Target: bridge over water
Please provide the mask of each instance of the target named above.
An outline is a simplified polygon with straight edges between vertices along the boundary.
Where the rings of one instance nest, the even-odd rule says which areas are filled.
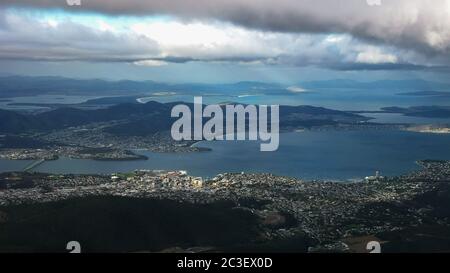
[[[26,172],[31,170],[35,168],[41,164],[45,162],[45,159],[40,159],[38,160],[37,160],[32,163],[24,168],[23,171]]]

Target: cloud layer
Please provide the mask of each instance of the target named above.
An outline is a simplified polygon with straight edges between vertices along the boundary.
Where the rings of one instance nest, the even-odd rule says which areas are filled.
[[[68,6],[64,0],[2,0],[2,6],[30,6],[46,8],[51,7],[65,8],[71,10],[86,10],[114,14],[148,15],[153,14],[170,14],[189,19],[214,19],[232,22],[247,27],[265,30],[287,32],[317,32],[326,33],[331,32],[348,33],[356,37],[375,40],[404,47],[411,47],[428,53],[439,52],[448,52],[450,44],[450,2],[446,0],[399,0],[383,1],[381,6],[369,6],[366,0],[281,0],[274,1],[268,0],[163,0],[148,1],[134,0],[108,0],[107,2],[99,0],[82,0],[82,6]]]
[[[6,9],[0,18],[0,43],[0,58],[29,58],[55,60],[126,61],[140,65],[159,66],[168,62],[199,61],[229,61],[244,64],[261,64],[314,65],[340,69],[364,68],[381,69],[389,68],[406,69],[449,66],[450,60],[450,0],[399,0],[383,1],[381,6],[369,6],[365,0],[249,0],[245,1],[231,0],[179,0],[142,1],[138,0],[118,1],[82,0],[82,6],[68,6],[64,0],[1,0],[0,7],[7,8],[11,7],[62,8],[73,12],[94,11],[100,13],[139,16],[142,20],[122,25],[120,30],[116,25],[100,20],[94,25],[87,25],[72,19],[71,15],[53,22],[39,17],[28,16]],[[163,14],[176,16],[168,21],[146,21],[147,16]]]

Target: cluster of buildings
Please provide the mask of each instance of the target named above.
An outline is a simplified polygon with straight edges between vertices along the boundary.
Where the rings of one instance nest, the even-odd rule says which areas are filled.
[[[186,152],[197,151],[200,149],[196,147],[190,147],[195,141],[188,141],[178,142],[173,140],[169,132],[157,132],[153,134],[142,136],[135,136],[124,134],[120,134],[118,135],[107,132],[107,128],[121,124],[121,121],[110,121],[106,122],[93,123],[76,127],[72,127],[55,131],[50,133],[37,136],[40,139],[49,143],[61,143],[73,147],[89,147],[93,148],[114,147],[117,149],[125,150],[134,149],[143,149],[158,152]]]
[[[0,159],[17,160],[36,160],[40,159],[49,160],[53,160],[57,158],[57,156],[52,152],[50,152],[46,149],[21,149],[17,148],[19,149],[1,149],[0,152]]]
[[[422,167],[420,170],[410,173],[399,178],[393,178],[396,179],[414,181],[425,181],[446,182],[450,182],[450,161],[432,160],[423,160],[415,162]]]
[[[170,135],[170,132],[158,132],[152,135],[141,136],[115,135],[107,132],[105,129],[115,125],[119,125],[122,121],[112,121],[108,122],[102,122],[56,130],[48,133],[34,134],[28,136],[48,144],[39,148],[12,148],[0,147],[0,159],[17,160],[54,160],[60,157],[66,157],[82,159],[109,160],[132,160],[147,159],[143,156],[139,155],[129,151],[133,149],[143,149],[155,152],[196,152],[206,150],[206,148],[194,147],[195,141],[174,141]]]
[[[190,190],[201,189],[203,185],[203,177],[198,177],[188,176],[186,171],[181,170],[179,171],[146,170],[145,170],[139,170],[129,174],[113,174],[111,177],[111,181],[126,181],[135,185],[139,185],[143,186],[147,189],[162,190]]]
[[[95,175],[74,175],[60,176],[28,173],[2,174],[0,183],[8,183],[12,178],[27,175],[33,182],[26,187],[18,188],[5,188],[0,191],[0,206],[23,203],[44,202],[87,196],[123,196],[128,197],[166,199],[194,203],[211,203],[219,201],[232,201],[240,209],[248,210],[261,218],[263,224],[265,218],[280,214],[287,215],[295,219],[296,224],[287,227],[281,226],[277,227],[261,225],[263,236],[269,239],[289,237],[301,233],[320,242],[334,242],[342,238],[375,234],[385,231],[391,231],[421,224],[428,215],[423,210],[405,205],[416,197],[439,188],[443,177],[450,177],[450,162],[428,162],[420,162],[425,169],[407,176],[381,179],[379,174],[365,181],[351,183],[303,181],[298,179],[267,174],[250,174],[240,173],[221,174],[207,181],[199,177],[190,176],[184,171],[155,171],[141,170],[124,174],[119,173],[109,176]]]

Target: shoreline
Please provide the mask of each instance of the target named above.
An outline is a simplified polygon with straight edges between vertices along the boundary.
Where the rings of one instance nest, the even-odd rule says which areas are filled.
[[[413,172],[397,177],[388,177],[378,181],[359,183],[339,183],[306,181],[294,178],[269,174],[247,174],[225,173],[205,181],[189,175],[182,171],[173,172],[153,171],[138,171],[110,176],[103,175],[51,175],[43,173],[0,173],[0,210],[11,214],[17,206],[35,208],[75,199],[78,205],[91,199],[106,200],[113,198],[126,198],[127,202],[145,202],[145,200],[167,200],[180,204],[184,207],[194,205],[207,206],[228,203],[233,210],[251,211],[258,219],[254,226],[262,236],[260,242],[273,242],[283,238],[293,239],[300,234],[310,242],[303,252],[318,252],[327,251],[350,252],[352,238],[358,239],[362,236],[375,236],[380,239],[386,234],[408,229],[412,226],[421,230],[423,223],[428,223],[437,217],[432,210],[439,208],[434,202],[424,198],[431,195],[431,200],[438,198],[444,201],[450,193],[450,161],[425,160],[421,171]],[[440,222],[433,221],[434,227],[439,228],[449,221],[446,215],[439,215]],[[408,210],[402,209],[407,205]],[[442,196],[441,192],[448,194]]]

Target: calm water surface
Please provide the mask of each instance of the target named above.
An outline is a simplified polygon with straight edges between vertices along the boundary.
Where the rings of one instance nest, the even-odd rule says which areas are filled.
[[[427,134],[401,131],[308,131],[282,134],[278,151],[274,152],[259,152],[259,143],[255,142],[243,141],[230,142],[226,141],[206,142],[198,143],[198,146],[212,148],[211,152],[191,153],[166,153],[138,152],[148,156],[150,160],[142,161],[99,161],[62,158],[56,161],[46,162],[34,169],[35,171],[57,173],[100,173],[107,174],[117,172],[125,172],[140,169],[186,170],[192,175],[207,177],[211,177],[223,172],[262,172],[308,179],[350,180],[362,178],[379,170],[386,175],[399,175],[418,168],[414,161],[422,159],[445,159],[450,160],[450,135]],[[0,171],[22,170],[29,162],[0,160]]]

